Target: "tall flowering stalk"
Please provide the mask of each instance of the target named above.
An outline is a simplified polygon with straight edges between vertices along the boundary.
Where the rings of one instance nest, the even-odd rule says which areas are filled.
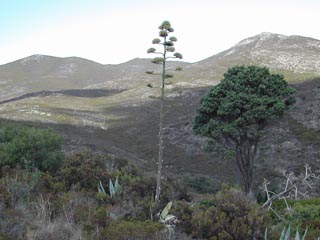
[[[175,30],[171,26],[170,21],[164,21],[159,27],[160,31],[159,32],[159,38],[153,39],[152,44],[161,46],[161,50],[157,52],[156,48],[149,48],[147,52],[149,53],[161,55],[152,59],[152,63],[158,64],[162,64],[162,81],[161,88],[160,109],[160,113],[159,136],[159,150],[158,167],[156,187],[155,201],[160,201],[161,185],[161,181],[163,162],[163,130],[164,108],[165,82],[166,78],[171,78],[174,76],[171,74],[166,74],[166,63],[167,59],[172,58],[182,59],[182,54],[175,52],[174,44],[177,40],[177,38],[173,36],[169,37],[169,35]],[[150,74],[153,74],[153,72],[146,72]]]

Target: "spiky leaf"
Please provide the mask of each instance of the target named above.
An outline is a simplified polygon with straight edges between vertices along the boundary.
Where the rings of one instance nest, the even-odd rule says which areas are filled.
[[[284,240],[289,240],[291,231],[291,227],[289,224],[289,226],[284,237]]]
[[[164,220],[170,211],[170,210],[172,206],[172,201],[170,201],[162,211],[160,217],[161,220]]]
[[[265,229],[264,238],[264,240],[267,240],[268,231],[266,227]]]
[[[101,193],[102,193],[106,194],[105,190],[100,180],[99,181],[98,188],[98,192]]]
[[[295,236],[295,240],[300,240],[300,234],[297,228]]]
[[[284,240],[285,235],[286,231],[286,227],[284,227],[281,233],[280,239],[278,240]]]
[[[112,198],[115,194],[115,189],[111,179],[109,179],[109,189],[110,197]]]
[[[119,183],[118,177],[116,177],[115,186],[115,193],[117,194],[121,194],[122,192],[122,188],[120,184]]]
[[[307,227],[303,235],[301,240],[305,240],[306,234],[307,236],[308,229]]]

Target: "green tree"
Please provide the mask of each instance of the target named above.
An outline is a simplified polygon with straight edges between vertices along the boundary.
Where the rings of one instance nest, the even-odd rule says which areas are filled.
[[[159,30],[159,35],[161,39],[157,38],[153,39],[152,43],[156,45],[162,46],[162,50],[158,51],[154,48],[149,48],[147,52],[160,55],[160,57],[156,57],[152,59],[152,63],[158,64],[162,64],[162,75],[161,73],[162,79],[161,89],[160,108],[160,113],[159,136],[159,154],[158,163],[157,182],[155,198],[156,202],[160,200],[161,186],[161,181],[163,161],[163,130],[164,108],[165,82],[166,78],[171,78],[174,76],[171,74],[166,74],[166,63],[169,58],[175,58],[182,59],[182,55],[175,51],[174,44],[177,40],[177,38],[173,36],[169,37],[170,33],[175,32],[171,25],[169,21],[163,21],[159,27],[160,31]],[[145,73],[151,74],[155,74],[149,71]]]
[[[245,192],[251,195],[254,175],[254,164],[257,153],[258,146],[262,133],[268,122],[282,116],[290,103],[288,96],[295,91],[288,86],[282,75],[271,74],[267,68],[262,68],[254,66],[236,66],[228,70],[220,83],[212,88],[201,100],[200,105],[195,116],[193,130],[197,133],[209,137],[214,144],[212,145],[232,150],[235,154],[235,160],[243,181]]]

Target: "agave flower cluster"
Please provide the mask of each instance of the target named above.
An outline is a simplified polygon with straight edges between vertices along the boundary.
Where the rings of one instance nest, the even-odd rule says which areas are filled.
[[[157,52],[156,48],[152,48],[154,47],[148,49],[147,53],[152,53],[161,55],[161,57],[156,57],[152,59],[152,62],[156,64],[160,64],[164,62],[169,58],[175,58],[182,59],[182,54],[175,52],[174,44],[177,40],[177,38],[173,36],[168,37],[170,33],[174,32],[174,30],[171,26],[170,22],[168,21],[164,21],[159,27],[160,31],[159,32],[159,37],[161,38],[157,38],[153,39],[152,44],[161,45],[163,46],[163,51],[161,52]],[[166,56],[168,52],[173,54],[169,56]]]

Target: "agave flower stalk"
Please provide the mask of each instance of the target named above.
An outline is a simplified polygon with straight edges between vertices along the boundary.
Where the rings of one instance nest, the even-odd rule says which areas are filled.
[[[159,32],[159,38],[153,39],[152,44],[162,46],[162,50],[158,51],[154,48],[149,48],[147,52],[150,53],[160,55],[160,57],[156,57],[152,59],[152,63],[158,64],[162,64],[162,78],[161,91],[160,106],[159,141],[159,151],[158,166],[156,188],[155,201],[160,201],[161,186],[161,182],[163,162],[163,130],[164,108],[165,84],[165,79],[173,76],[166,73],[166,62],[168,58],[175,58],[182,59],[182,54],[175,52],[174,44],[177,40],[177,38],[172,36],[170,38],[169,36],[174,30],[171,26],[170,21],[164,21],[159,27],[160,31]],[[150,72],[146,73],[154,74]],[[170,53],[170,55],[167,54]]]

